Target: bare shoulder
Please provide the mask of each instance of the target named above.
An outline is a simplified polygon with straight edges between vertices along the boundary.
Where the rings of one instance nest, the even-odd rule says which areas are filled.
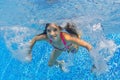
[[[77,42],[75,41],[80,39],[78,38],[73,36],[68,33],[63,32],[62,34],[64,35],[65,40],[75,42]]]
[[[64,37],[66,41],[67,39],[69,41],[72,37],[69,33],[63,32],[62,33]]]

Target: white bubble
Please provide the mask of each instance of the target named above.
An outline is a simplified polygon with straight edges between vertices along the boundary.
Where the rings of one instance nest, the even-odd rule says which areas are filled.
[[[97,23],[99,24],[94,24],[93,27],[93,31],[100,30],[102,30],[101,23]]]

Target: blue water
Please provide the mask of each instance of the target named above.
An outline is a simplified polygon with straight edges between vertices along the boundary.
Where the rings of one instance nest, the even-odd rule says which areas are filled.
[[[20,0],[0,0],[0,80],[120,80],[120,46],[119,48],[120,42],[120,0]],[[46,42],[42,41],[35,44],[33,48],[32,54],[33,58],[31,62],[30,63],[24,62],[18,59],[19,57],[18,55],[16,58],[15,54],[26,53],[25,47],[24,47],[29,40],[33,38],[36,34],[41,33],[41,32],[44,28],[45,24],[49,22],[54,22],[60,25],[68,21],[74,22],[78,26],[78,30],[82,30],[82,38],[87,41],[91,43],[96,49],[96,51],[102,47],[99,47],[98,49],[99,41],[105,41],[105,43],[110,41],[110,40],[114,43],[113,47],[112,45],[112,43],[106,46],[111,46],[112,47],[104,47],[102,50],[101,54],[105,57],[104,53],[104,49],[106,49],[107,48],[106,53],[110,53],[111,56],[108,61],[107,64],[109,66],[108,71],[102,74],[98,75],[91,73],[92,60],[87,50],[81,47],[77,53],[77,54],[73,55],[71,62],[68,67],[69,71],[70,72],[63,72],[58,69],[60,68],[54,67],[48,67],[48,62],[51,50],[53,49],[51,45]],[[102,31],[92,32],[92,26],[99,23],[100,23],[102,27]],[[63,59],[66,61],[70,59],[66,53],[64,53],[57,59]],[[115,48],[114,52],[111,50]]]

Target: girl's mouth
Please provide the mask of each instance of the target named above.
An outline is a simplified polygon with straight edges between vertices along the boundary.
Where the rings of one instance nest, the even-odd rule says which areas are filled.
[[[54,36],[52,37],[56,37],[58,36]]]
[[[53,36],[49,37],[51,38],[56,39],[57,35]]]
[[[51,36],[52,38],[57,37],[57,35],[53,36]]]

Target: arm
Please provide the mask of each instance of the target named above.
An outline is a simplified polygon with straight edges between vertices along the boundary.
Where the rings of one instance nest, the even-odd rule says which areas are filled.
[[[30,49],[29,54],[30,54],[33,47],[36,42],[36,41],[41,40],[45,40],[46,39],[46,35],[44,33],[43,35],[37,36],[34,37],[30,42]]]
[[[86,48],[88,48],[86,49],[90,51],[92,48],[92,46],[88,43],[85,41],[75,37],[73,37],[66,33],[63,34],[66,40],[76,44],[80,46],[82,46]]]

